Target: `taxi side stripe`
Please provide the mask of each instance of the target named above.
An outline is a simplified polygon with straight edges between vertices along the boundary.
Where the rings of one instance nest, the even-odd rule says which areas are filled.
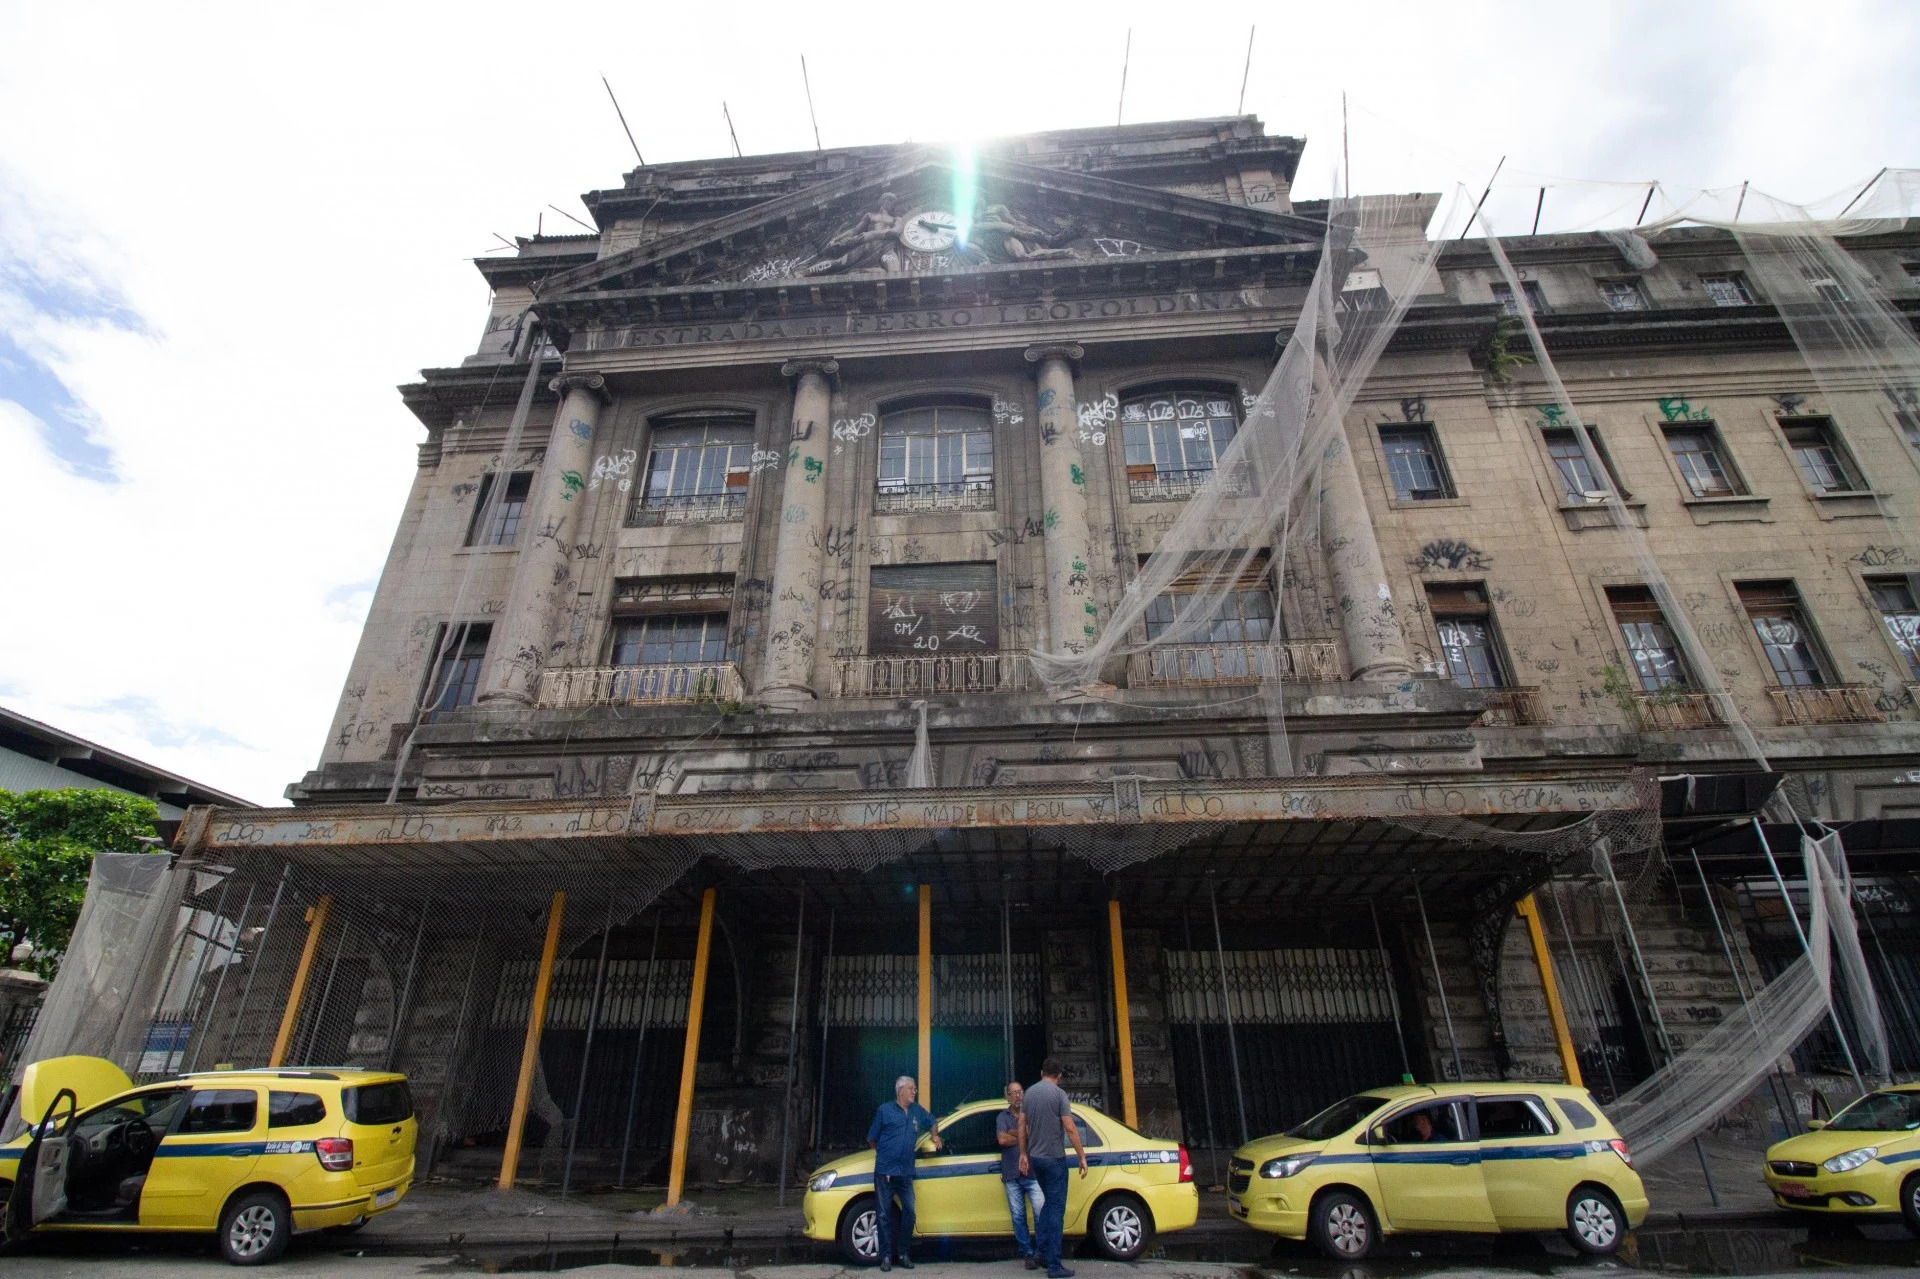
[[[246,1142],[170,1145],[164,1142],[155,1151],[155,1158],[169,1158],[258,1155],[266,1152],[267,1142]]]
[[[1879,1156],[1877,1161],[1886,1164],[1892,1164],[1920,1159],[1920,1149]]]

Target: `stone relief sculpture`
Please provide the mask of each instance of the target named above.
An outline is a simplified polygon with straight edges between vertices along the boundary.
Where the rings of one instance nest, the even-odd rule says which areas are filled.
[[[1035,261],[1069,259],[1084,256],[1069,247],[1061,247],[1051,242],[1065,237],[1051,236],[1041,229],[1016,217],[1005,204],[988,205],[972,226],[972,242],[982,248],[993,261]]]
[[[805,268],[805,275],[835,274],[879,264],[890,275],[904,272],[908,252],[900,238],[906,219],[897,212],[899,198],[893,191],[881,194],[878,208],[862,215],[853,226],[835,235],[825,246],[825,252],[831,255]]]

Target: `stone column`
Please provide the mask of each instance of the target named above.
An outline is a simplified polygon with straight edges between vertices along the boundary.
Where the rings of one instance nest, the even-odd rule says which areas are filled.
[[[1338,603],[1346,663],[1352,679],[1386,683],[1400,682],[1413,671],[1387,579],[1384,563],[1351,450],[1343,429],[1329,445],[1321,470],[1322,524],[1321,532],[1334,596]]]
[[[822,563],[826,508],[825,462],[829,454],[832,380],[839,368],[833,359],[815,358],[790,361],[782,366],[782,375],[795,380],[790,439],[786,454],[773,575],[773,590],[767,613],[767,643],[764,678],[759,695],[774,704],[794,705],[815,699],[814,673],[820,626]]]
[[[592,442],[605,396],[605,380],[600,374],[564,373],[549,384],[562,398],[542,463],[529,495],[518,534],[520,547],[506,605],[492,635],[478,702],[531,705],[537,693],[539,676],[551,647],[553,629],[563,614],[574,580],[568,566],[567,547],[577,539],[586,474],[591,470]],[[501,472],[494,483],[505,484],[507,473]]]
[[[1077,403],[1072,365],[1084,352],[1078,344],[1038,345],[1025,350],[1025,359],[1036,364],[1038,424],[1041,438],[1040,470],[1044,512],[1044,555],[1050,648],[1057,654],[1085,652],[1093,643],[1097,632],[1097,612],[1090,585],[1090,533],[1083,462],[1078,437]]]

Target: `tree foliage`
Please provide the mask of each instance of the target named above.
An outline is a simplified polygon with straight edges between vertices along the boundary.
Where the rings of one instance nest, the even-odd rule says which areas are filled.
[[[33,943],[35,954],[30,966],[50,977],[67,945],[84,897],[95,852],[139,853],[157,851],[158,845],[138,842],[154,836],[159,813],[155,804],[145,798],[105,789],[69,788],[15,793],[0,789],[0,963],[21,940]]]

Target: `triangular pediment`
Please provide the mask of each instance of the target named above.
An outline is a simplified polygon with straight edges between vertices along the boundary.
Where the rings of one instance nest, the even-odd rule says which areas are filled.
[[[904,155],[892,164],[860,170],[547,278],[538,286],[536,302],[576,307],[600,296],[714,284],[728,288],[847,279],[941,276],[983,267],[1060,267],[1265,245],[1318,245],[1323,228],[1309,219],[1142,187],[1102,178],[987,159],[966,170],[948,150],[927,148]]]

